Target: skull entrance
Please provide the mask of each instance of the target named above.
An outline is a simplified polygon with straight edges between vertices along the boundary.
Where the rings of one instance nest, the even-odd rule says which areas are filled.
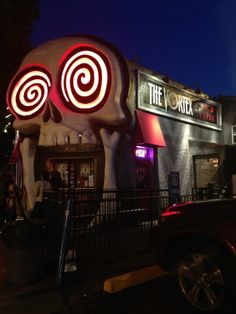
[[[102,189],[103,182],[104,155],[103,150],[85,153],[86,152],[58,152],[58,149],[54,148],[49,149],[41,148],[38,152],[36,158],[35,167],[35,171],[37,178],[41,174],[48,171],[47,166],[49,161],[53,163],[54,167],[59,173],[63,182],[63,188],[71,190],[76,189]]]
[[[116,167],[117,153],[121,140],[129,131],[132,117],[126,102],[128,94],[129,82],[129,73],[126,61],[118,51],[108,43],[91,36],[75,36],[52,40],[34,49],[26,55],[8,88],[7,99],[9,110],[15,116],[14,127],[24,136],[20,147],[22,162],[23,183],[26,197],[25,210],[29,217],[35,205],[35,197],[34,185],[40,177],[41,172],[45,171],[45,164],[47,159],[52,159],[61,173],[66,188],[79,189],[85,188],[112,189],[117,189]],[[35,154],[40,151],[39,147],[45,148],[45,152],[39,158]],[[64,146],[64,150],[59,149]]]

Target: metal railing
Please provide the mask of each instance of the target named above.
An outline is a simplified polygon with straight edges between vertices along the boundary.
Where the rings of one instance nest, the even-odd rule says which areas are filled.
[[[57,202],[64,208],[68,208],[68,199],[70,202],[70,209],[67,213],[66,220],[69,212],[70,223],[63,235],[63,252],[64,260],[60,260],[60,267],[73,264],[73,270],[77,268],[80,263],[93,259],[104,258],[113,256],[117,257],[123,254],[130,254],[134,251],[145,247],[151,249],[153,232],[155,227],[158,223],[158,219],[164,208],[170,204],[169,196],[167,190],[158,191],[136,190],[129,191],[103,190],[84,190],[67,191],[63,190],[59,192],[46,194],[47,200],[55,210]],[[181,195],[175,202],[183,202],[201,199],[196,192],[191,195]]]
[[[80,259],[107,253],[119,254],[121,250],[129,249],[144,244],[150,243],[153,226],[157,223],[158,218],[163,208],[168,205],[168,197],[159,197],[157,191],[96,191],[85,193],[85,191],[71,192],[69,196],[72,201],[73,206],[71,210],[72,220],[72,225],[69,243],[69,250],[76,250],[79,258]]]
[[[81,190],[75,191],[65,191],[62,196],[57,193],[56,197],[62,201],[67,202],[65,217],[65,222],[60,250],[57,279],[57,285],[59,285],[62,279],[62,268],[66,271],[76,270],[82,262],[100,259],[112,258],[117,258],[124,254],[129,254],[133,251],[145,247],[151,249],[152,237],[153,228],[157,225],[159,215],[169,202],[168,196],[160,196],[160,191],[142,191],[138,190],[128,191],[119,191],[109,190],[103,191]],[[49,201],[51,196],[55,201],[55,195],[52,194],[47,200]],[[70,203],[70,207],[68,211],[68,203]],[[70,216],[68,220],[68,213]]]
[[[225,198],[230,196],[229,193],[229,192],[226,188],[214,187],[207,187],[205,188],[192,188],[192,199],[195,200],[201,200],[216,199],[220,199]]]

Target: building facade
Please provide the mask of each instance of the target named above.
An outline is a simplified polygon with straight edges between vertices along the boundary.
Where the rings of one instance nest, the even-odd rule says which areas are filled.
[[[219,187],[225,184],[226,179],[224,178],[223,167],[225,156],[225,138],[223,130],[221,103],[212,99],[207,95],[189,88],[167,78],[148,69],[143,68],[137,65],[131,65],[133,75],[136,82],[136,97],[135,101],[136,107],[136,111],[143,111],[155,116],[158,121],[165,145],[159,144],[157,139],[156,148],[157,152],[155,168],[153,171],[157,171],[157,186],[161,189],[168,189],[169,185],[169,175],[173,172],[178,174],[179,178],[179,186],[181,194],[192,194],[192,187],[201,188],[206,188],[209,186]],[[159,146],[165,146],[160,149]]]
[[[8,89],[7,100],[10,111],[15,117],[14,126],[20,133],[23,183],[27,196],[27,210],[34,208],[35,199],[33,189],[34,183],[46,169],[47,160],[52,160],[63,179],[63,189],[170,189],[170,182],[179,194],[191,194],[192,188],[223,187],[236,172],[234,168],[234,148],[232,144],[232,130],[234,130],[236,143],[236,120],[233,114],[234,110],[232,103],[222,108],[221,103],[230,103],[227,99],[220,98],[216,101],[200,91],[191,89],[151,70],[126,60],[115,47],[104,41],[91,36],[69,37],[53,40],[38,47],[25,56]]]

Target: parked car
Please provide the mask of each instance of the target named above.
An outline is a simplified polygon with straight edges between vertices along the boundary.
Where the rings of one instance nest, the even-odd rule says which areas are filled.
[[[174,204],[165,209],[161,215],[156,229],[154,235],[154,244],[159,265],[165,270],[173,272],[177,288],[180,295],[190,306],[198,312],[211,313],[219,313],[217,312],[229,313],[234,304],[236,295],[236,199],[228,200],[214,200]]]

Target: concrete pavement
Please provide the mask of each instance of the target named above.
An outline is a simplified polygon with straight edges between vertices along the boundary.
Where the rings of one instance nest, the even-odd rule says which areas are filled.
[[[4,300],[0,298],[0,313],[3,314],[62,314],[69,314],[69,312],[60,292],[56,290],[50,290],[52,291],[47,291],[31,295],[32,294],[17,296],[5,299]]]
[[[2,241],[0,239],[0,287],[2,283],[3,284],[4,281],[6,276],[5,258],[5,247]]]
[[[66,306],[64,301],[61,292],[54,287],[54,278],[52,277],[43,278],[43,279],[35,283],[26,285],[14,285],[7,282],[5,258],[6,253],[4,244],[0,240],[0,313],[3,314],[67,314],[69,313]]]
[[[0,314],[69,314],[71,309],[80,308],[80,304],[84,302],[85,299],[91,295],[103,293],[104,282],[111,282],[114,289],[114,281],[118,275],[119,290],[130,287],[124,284],[123,278],[129,278],[129,283],[133,284],[130,279],[133,277],[135,282],[133,283],[139,283],[140,279],[145,279],[146,275],[145,271],[138,272],[140,276],[138,280],[136,275],[138,269],[151,265],[155,259],[153,253],[149,252],[142,252],[144,253],[125,257],[119,260],[115,260],[106,264],[96,262],[94,265],[88,266],[80,264],[80,268],[76,275],[69,273],[61,291],[55,288],[55,275],[46,277],[36,283],[24,285],[13,285],[6,282],[5,248],[3,244],[0,240]],[[70,278],[77,277],[72,285]],[[153,277],[153,273],[149,271],[149,276]],[[132,276],[131,270],[136,270]],[[122,278],[122,288],[120,284]],[[87,269],[87,275],[85,272]]]

